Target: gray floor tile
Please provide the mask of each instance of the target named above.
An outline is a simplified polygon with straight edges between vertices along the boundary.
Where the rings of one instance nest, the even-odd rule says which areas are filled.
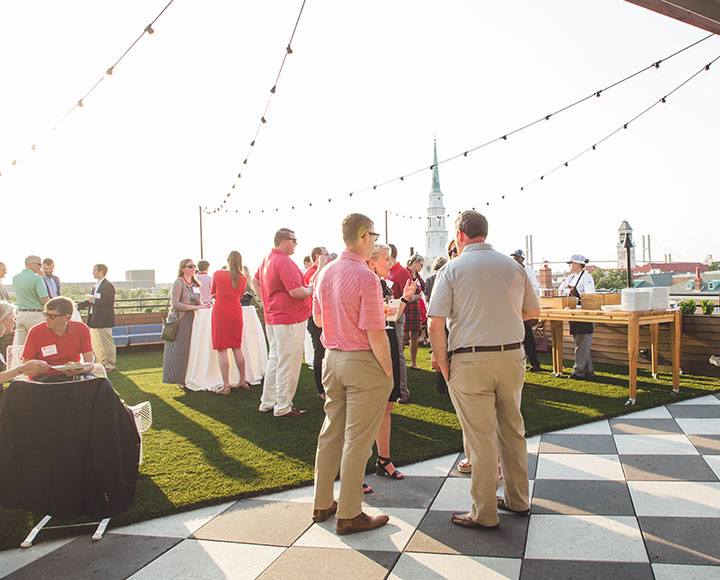
[[[532,503],[532,513],[544,514],[611,515],[634,516],[634,510],[626,483],[621,481],[587,481],[559,480],[537,480],[535,484]]]
[[[619,417],[610,420],[610,424],[613,434],[651,435],[660,434],[681,434],[683,432],[679,425],[672,419],[638,419]]]
[[[500,529],[492,531],[457,526],[450,521],[451,512],[429,511],[405,550],[411,552],[458,554],[512,558],[519,558],[523,556],[529,518],[510,514],[500,513]]]
[[[678,418],[720,418],[720,405],[685,405],[683,406],[669,406],[668,409],[672,416]]]
[[[639,522],[652,563],[686,564],[707,565],[720,565],[720,518],[684,517],[639,517]]]
[[[36,580],[66,579],[71,578],[75,580],[87,579],[118,580],[126,578],[137,571],[181,541],[176,538],[164,538],[110,533],[105,535],[102,541],[94,542],[87,536],[80,537],[11,574],[5,578]]]
[[[375,507],[418,508],[428,508],[437,494],[445,479],[441,477],[414,477],[408,476],[401,480],[394,480],[384,476],[368,475],[364,479],[373,489],[373,493],[364,495],[364,502]]]
[[[701,456],[687,455],[620,455],[627,480],[637,481],[646,480],[675,481],[718,481],[717,477]]]
[[[523,562],[520,580],[546,580],[551,578],[555,580],[582,580],[590,578],[594,580],[615,580],[623,578],[637,580],[653,580],[653,574],[650,564],[618,562],[596,561],[539,560],[527,559]]]
[[[252,500],[243,500],[202,527],[194,533],[193,537],[200,539],[284,546],[289,546],[312,525],[312,504],[278,501]]]
[[[320,578],[343,578],[384,579],[399,557],[399,552],[371,551],[361,551],[345,549],[302,547],[290,547],[278,558],[257,578],[268,579],[316,580]]]
[[[707,455],[716,455],[720,454],[720,435],[687,435],[700,454]]]
[[[617,452],[613,436],[609,435],[569,434],[570,435],[558,434],[543,434],[540,445],[540,453],[577,453],[600,454],[612,454]]]

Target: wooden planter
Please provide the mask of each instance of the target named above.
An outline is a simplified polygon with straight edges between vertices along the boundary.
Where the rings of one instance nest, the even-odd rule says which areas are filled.
[[[720,377],[720,368],[708,363],[708,358],[713,354],[720,356],[720,316],[694,315],[682,315],[682,342],[681,367],[684,373],[703,376]],[[624,366],[628,365],[627,339],[627,327],[595,324],[592,345],[592,360],[596,363],[604,363]],[[659,364],[662,371],[671,372],[670,333],[668,325],[659,325]],[[640,328],[640,353],[638,359],[638,368],[650,369],[650,341],[649,328],[645,326]],[[565,323],[563,335],[563,360],[573,361],[574,342]]]

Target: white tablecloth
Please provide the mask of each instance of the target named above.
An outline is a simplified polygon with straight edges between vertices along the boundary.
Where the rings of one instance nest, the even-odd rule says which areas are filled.
[[[193,325],[188,367],[186,375],[186,387],[191,390],[211,390],[221,388],[223,383],[218,363],[217,351],[212,349],[211,321],[212,309],[195,310]],[[267,362],[267,346],[261,323],[253,306],[243,306],[243,337],[241,350],[245,359],[245,380],[251,384],[260,384]],[[230,381],[233,385],[239,381],[239,372],[234,362],[232,352],[228,351],[230,362]]]

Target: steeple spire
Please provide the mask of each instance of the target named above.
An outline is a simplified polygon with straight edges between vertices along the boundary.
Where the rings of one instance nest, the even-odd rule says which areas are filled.
[[[434,147],[433,170],[432,185],[432,189],[431,193],[441,193],[439,180],[439,176],[437,155],[436,138],[434,138]]]

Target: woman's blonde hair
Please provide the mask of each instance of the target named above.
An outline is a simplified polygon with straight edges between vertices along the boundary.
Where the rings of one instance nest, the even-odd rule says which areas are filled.
[[[237,251],[233,250],[228,255],[227,261],[228,267],[232,280],[232,287],[237,288],[239,276],[244,275],[243,270],[242,258],[241,254]]]
[[[194,260],[187,258],[180,261],[178,271],[177,278],[183,277],[183,270],[187,265],[188,263]],[[191,279],[196,286],[200,286],[200,283],[196,276],[197,268]]]
[[[369,260],[376,261],[379,259],[383,251],[387,251],[390,252],[391,250],[390,246],[383,244],[376,244],[371,255]]]

